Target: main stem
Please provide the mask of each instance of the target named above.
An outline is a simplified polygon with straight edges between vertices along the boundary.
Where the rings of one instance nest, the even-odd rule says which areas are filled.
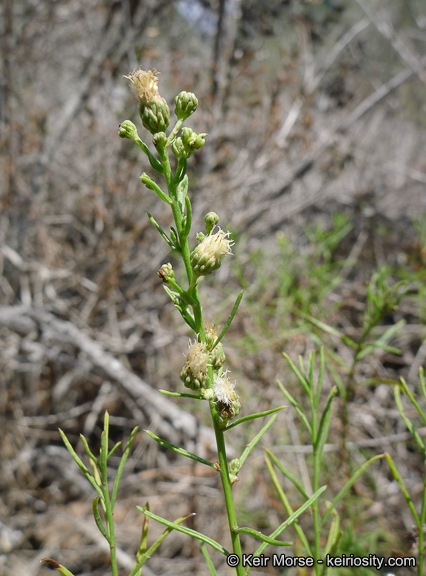
[[[229,474],[225,442],[223,431],[219,427],[219,417],[216,411],[215,405],[211,402],[210,407],[215,434],[219,461],[220,473],[228,519],[233,552],[242,558],[242,552],[240,538],[234,531],[237,526],[237,520],[235,506]],[[176,197],[176,186],[173,179],[168,154],[166,149],[159,150],[160,156],[162,161],[163,171],[167,184],[169,196],[172,201],[171,206],[179,239],[182,258],[185,266],[189,286],[193,285],[193,272],[190,260],[190,250],[187,237],[184,232],[182,223],[183,217],[181,210]],[[201,342],[205,343],[206,337],[204,324],[202,316],[202,309],[198,293],[198,288],[196,284],[192,290],[191,295],[195,303],[191,304],[193,311],[196,331]],[[245,571],[240,560],[239,564],[236,568],[237,576],[245,576]],[[213,371],[209,366],[210,386],[213,382]]]
[[[225,443],[223,431],[220,430],[218,424],[218,416],[214,404],[211,404],[211,411],[215,434],[218,453],[221,479],[225,501],[232,544],[233,552],[238,555],[241,560],[242,556],[241,542],[238,534],[233,531],[238,526],[237,521],[235,506],[229,474]],[[245,571],[240,560],[236,570],[238,576],[245,576]]]

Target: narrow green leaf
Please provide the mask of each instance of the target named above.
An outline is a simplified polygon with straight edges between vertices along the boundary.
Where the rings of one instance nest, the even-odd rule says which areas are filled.
[[[182,215],[184,214],[185,200],[188,190],[188,178],[187,174],[185,174],[182,179],[177,186],[176,191],[176,198]]]
[[[340,519],[338,514],[335,508],[332,513],[333,517],[332,523],[330,527],[326,545],[324,551],[324,558],[328,553],[329,555],[331,550],[334,546],[339,533],[340,527]]]
[[[111,501],[111,508],[113,511],[117,495],[119,483],[124,469],[125,464],[129,455],[132,443],[139,429],[138,425],[132,431],[129,437],[118,468],[113,487]]]
[[[406,382],[402,377],[401,379],[401,384],[402,386],[404,391],[409,398],[411,402],[416,409],[418,413],[423,421],[424,425],[426,425],[426,415],[421,408],[412,392],[411,391],[408,387]]]
[[[295,477],[280,461],[274,454],[267,449],[265,451],[274,464],[286,478],[288,478],[297,489],[303,497],[308,501],[309,497],[302,485]]]
[[[148,430],[145,430],[146,433],[159,444],[174,451],[174,452],[196,461],[206,465],[213,468],[217,470],[214,464],[180,447],[174,445],[160,438]]]
[[[62,565],[55,561],[55,560],[48,558],[44,558],[39,562],[45,564],[52,570],[56,569],[62,576],[74,576],[71,572]]]
[[[415,520],[417,526],[419,526],[419,518],[417,513],[413,502],[410,495],[400,474],[390,454],[385,453],[385,457],[394,478],[398,484],[400,488],[401,492],[407,503]]]
[[[186,218],[185,227],[183,233],[184,236],[187,237],[191,230],[192,222],[192,209],[190,200],[188,196],[185,196],[186,214]]]
[[[357,347],[357,343],[347,336],[335,328],[315,318],[304,313],[299,311],[298,314],[299,315],[325,332],[337,337],[343,341],[346,344],[355,350]]]
[[[208,567],[210,572],[211,576],[217,576],[217,573],[213,563],[211,559],[206,546],[204,542],[202,542],[201,545],[201,551]]]
[[[81,434],[80,433],[80,438],[82,442],[86,452],[90,459],[99,467],[99,462],[98,460],[91,451],[89,447],[88,443],[85,437]]]
[[[101,498],[103,498],[103,494],[100,486],[96,483],[95,479],[79,457],[78,456],[71,445],[66,436],[60,428],[59,430],[60,434],[65,445],[74,460],[82,472],[83,472],[87,479],[94,488],[97,491]]]
[[[294,542],[283,542],[267,536],[258,531],[251,528],[245,527],[235,527],[231,530],[237,534],[242,533],[247,534],[269,545],[277,546],[281,547],[286,546],[292,546]]]
[[[277,380],[278,385],[283,393],[287,399],[291,404],[305,425],[310,435],[312,435],[312,429],[311,425],[306,416],[303,410],[296,400],[293,397],[286,389],[281,382]]]
[[[181,252],[181,248],[178,234],[176,230],[172,225],[170,228],[170,235],[172,242],[175,246],[175,249],[179,252]]]
[[[187,159],[184,157],[180,157],[178,160],[178,164],[176,170],[175,176],[173,180],[173,182],[175,186],[179,184],[186,175],[187,167]]]
[[[215,342],[211,349],[212,351],[217,346],[222,339],[226,333],[237,311],[244,293],[243,289],[238,295],[236,299],[235,303],[224,327]]]
[[[426,386],[424,376],[424,370],[422,366],[419,370],[419,376],[422,393],[424,398],[426,399]]]
[[[143,173],[140,178],[140,179],[145,186],[149,189],[155,191],[160,198],[162,200],[166,203],[170,205],[172,204],[172,201],[168,195],[164,193],[162,189],[160,187],[148,174],[144,173]]]
[[[333,386],[329,393],[326,405],[324,409],[321,417],[315,449],[317,450],[319,462],[321,462],[322,458],[323,449],[327,439],[331,420],[331,415],[332,401],[337,394],[337,387]]]
[[[280,411],[288,407],[284,405],[282,406],[259,413],[252,414],[241,418],[225,427],[223,430],[225,432],[238,425],[244,422],[261,418]]]
[[[106,487],[107,481],[107,465],[108,443],[108,429],[104,429],[101,435],[100,461],[100,466],[101,478],[102,482]]]
[[[111,459],[110,458],[117,449],[122,443],[121,441],[119,442],[117,442],[113,448],[110,451],[107,456],[107,460]]]
[[[277,416],[275,415],[267,422],[259,432],[251,441],[246,447],[243,452],[239,459],[241,467],[242,467],[245,461],[253,449],[257,444],[265,433],[271,427],[275,420],[276,420]]]
[[[316,391],[315,406],[317,410],[319,405],[320,400],[323,380],[324,375],[325,361],[324,348],[322,345],[320,348],[320,362],[318,380]]]
[[[148,545],[148,540],[149,518],[146,516],[144,516],[142,530],[141,537],[136,556],[136,564],[140,565],[142,560],[145,555]],[[144,508],[149,511],[149,503],[146,504]]]
[[[102,521],[102,519],[100,515],[98,507],[99,500],[100,499],[95,497],[92,502],[92,510],[95,521],[98,528],[101,533],[108,542],[110,540],[109,539],[107,531]]]
[[[362,465],[353,475],[344,486],[337,495],[332,502],[330,506],[325,513],[323,517],[321,522],[321,526],[323,526],[329,515],[343,497],[350,489],[355,482],[373,462],[382,458],[386,455],[380,454],[373,457]]]
[[[312,399],[312,391],[309,386],[309,384],[303,374],[303,370],[302,373],[301,373],[287,354],[283,353],[284,358],[286,359],[292,371],[295,375],[299,381],[306,393],[309,398]]]
[[[186,527],[179,526],[176,524],[158,516],[150,512],[139,506],[136,508],[147,516],[168,527],[204,542],[223,554],[227,556],[230,554],[223,546],[214,540],[196,531]]]
[[[294,512],[290,504],[286,495],[281,486],[271,462],[267,455],[265,455],[265,461],[272,480],[275,488],[280,499],[283,504],[285,510],[290,517]],[[308,540],[301,526],[297,520],[295,520],[294,527],[306,551],[308,556],[313,556]]]
[[[138,138],[135,140],[140,147],[146,155],[147,155],[151,165],[155,170],[161,174],[163,174],[164,170],[162,164],[153,156],[148,147],[140,138]]]
[[[395,387],[395,400],[402,419],[406,425],[407,428],[412,435],[423,454],[424,459],[426,456],[426,449],[423,440],[418,433],[410,419],[405,415],[400,394],[400,390],[399,387]]]
[[[167,235],[153,217],[150,213],[147,213],[148,217],[148,218],[152,224],[160,234],[162,237],[172,250],[177,250],[177,248],[173,242],[171,241]]]
[[[147,543],[148,521],[148,515],[144,515],[144,524],[141,541],[139,547],[136,557],[136,562],[134,567],[129,576],[137,576],[141,571],[143,566],[165,539],[172,531],[174,529],[176,529],[175,525],[178,525],[195,514],[191,513],[174,521],[174,527],[168,527],[152,545],[147,551],[146,549]],[[147,505],[142,509],[139,506],[138,509],[147,511],[149,512],[149,506]],[[150,514],[149,517],[153,517]]]
[[[381,384],[386,384],[394,386],[396,385],[398,386],[400,385],[400,381],[388,378],[373,377],[364,380],[360,380],[357,384],[357,386],[365,386]]]
[[[72,456],[72,457],[81,470],[84,474],[89,474],[89,471],[82,461],[76,453],[65,434],[64,433],[60,428],[59,432],[66,447]]]
[[[312,497],[308,500],[295,512],[284,522],[271,534],[271,537],[274,538],[278,537],[287,527],[295,522],[297,518],[317,500],[322,493],[326,490],[327,486],[323,486],[317,490]],[[257,548],[254,554],[256,556],[260,555],[266,548],[268,544],[264,543]]]
[[[160,388],[159,392],[165,395],[175,397],[182,397],[194,399],[199,400],[204,400],[199,395],[189,394],[184,393],[172,392],[161,389]]]

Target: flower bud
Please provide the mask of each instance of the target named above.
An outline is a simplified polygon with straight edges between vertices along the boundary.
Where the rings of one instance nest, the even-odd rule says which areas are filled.
[[[128,138],[134,140],[138,139],[139,138],[138,134],[137,129],[134,123],[128,120],[125,121],[119,125],[119,129],[118,134],[121,138]]]
[[[238,481],[238,474],[242,467],[241,463],[239,459],[234,459],[229,462],[229,474],[230,480],[232,485],[233,484]]]
[[[219,216],[214,212],[208,212],[210,213],[206,214],[204,220],[205,220],[206,230],[207,234],[209,234],[218,223],[219,221]]]
[[[179,120],[185,120],[196,111],[198,104],[198,100],[195,95],[195,94],[183,91],[177,95],[175,99],[175,114]]]
[[[163,282],[167,284],[171,279],[173,280],[175,276],[172,266],[170,263],[162,265],[162,266],[158,272],[159,277]]]
[[[139,109],[139,113],[144,127],[153,135],[159,132],[165,132],[170,122],[170,111],[167,103],[164,98],[158,97],[158,98],[147,104],[146,105],[140,104]]]
[[[185,127],[182,129],[182,133],[181,137],[183,146],[188,158],[192,154],[194,150],[201,148],[205,143],[205,139],[206,133],[198,134],[194,132],[191,128]]]
[[[204,344],[196,342],[194,344],[190,345],[185,364],[180,374],[180,377],[186,387],[195,390],[206,387],[208,383],[208,369],[209,355]]]
[[[215,400],[216,409],[223,421],[227,421],[237,416],[241,408],[239,397],[235,390],[235,382],[232,383],[226,372],[215,379],[212,387],[215,394]]]
[[[165,133],[163,132],[159,132],[153,135],[153,143],[155,147],[165,148],[167,145],[167,137]]]
[[[219,229],[218,233],[207,235],[191,254],[191,265],[194,272],[197,276],[208,275],[220,267],[223,256],[227,254],[232,254],[231,250],[232,242],[228,239],[229,233]]]
[[[125,77],[131,81],[131,87],[134,94],[140,104],[139,111],[144,127],[153,134],[160,132],[165,132],[170,122],[170,111],[165,99],[160,96],[158,89],[158,78],[155,70],[147,70],[137,69]]]
[[[172,150],[178,159],[181,158],[187,158],[187,156],[184,148],[183,145],[181,137],[178,137],[173,141],[172,146]]]

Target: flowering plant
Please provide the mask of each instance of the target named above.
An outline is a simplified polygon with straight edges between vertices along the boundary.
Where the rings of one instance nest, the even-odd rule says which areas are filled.
[[[308,372],[300,361],[299,369],[287,358],[289,365],[303,389],[309,402],[309,410],[305,410],[283,385],[279,384],[285,397],[297,412],[311,437],[313,449],[313,492],[309,494],[291,472],[268,450],[266,460],[266,466],[288,517],[268,536],[252,528],[238,526],[233,485],[252,450],[275,420],[282,406],[236,419],[241,409],[241,402],[234,382],[225,366],[225,356],[222,341],[238,309],[243,293],[238,294],[231,312],[219,333],[216,327],[205,325],[198,287],[201,279],[217,270],[226,256],[232,255],[230,233],[218,227],[219,217],[214,211],[204,215],[205,229],[195,235],[198,244],[191,248],[192,207],[188,192],[187,159],[206,143],[206,133],[198,134],[182,124],[197,110],[198,101],[194,93],[182,92],[175,97],[176,123],[169,133],[170,110],[166,100],[159,94],[157,72],[139,69],[126,76],[139,103],[139,113],[144,127],[151,135],[157,154],[153,154],[146,143],[140,138],[135,124],[127,119],[119,126],[119,136],[135,141],[147,157],[153,169],[165,179],[166,190],[144,171],[141,182],[171,208],[174,222],[166,232],[149,213],[147,217],[175,255],[182,260],[186,274],[185,283],[177,282],[172,264],[166,263],[159,268],[158,275],[168,296],[193,334],[180,375],[187,392],[162,392],[171,396],[184,397],[207,403],[215,436],[218,461],[212,462],[158,437],[148,429],[147,434],[162,446],[215,470],[220,476],[225,503],[232,551],[228,551],[222,544],[206,535],[182,525],[191,514],[172,521],[152,513],[148,505],[138,508],[145,517],[134,567],[128,576],[140,576],[144,564],[173,529],[198,540],[212,576],[217,574],[206,545],[223,554],[228,565],[235,569],[237,576],[247,576],[253,566],[265,566],[263,552],[270,545],[280,547],[293,544],[280,539],[282,532],[292,524],[312,564],[316,559],[315,572],[318,576],[326,573],[321,558],[337,551],[341,535],[336,505],[362,472],[383,454],[372,458],[351,477],[323,515],[317,500],[327,487],[320,485],[323,452],[330,425],[332,400],[337,393],[336,387],[330,391],[324,408],[320,408],[322,382],[324,371],[324,353],[320,353],[320,370],[317,380],[314,373],[314,355],[310,355]],[[96,525],[110,546],[112,575],[118,576],[118,569],[113,516],[120,478],[138,427],[134,429],[124,451],[111,492],[108,487],[107,463],[118,446],[108,450],[109,416],[106,412],[99,458],[92,453],[85,438],[81,438],[92,469],[87,467],[76,453],[63,432],[62,438],[73,458],[97,493],[92,508]],[[240,457],[228,462],[225,438],[228,431],[242,423],[270,415],[270,419],[246,447]],[[299,490],[304,500],[298,510],[293,510],[278,480],[274,466]],[[312,545],[297,519],[307,508],[311,509],[314,527],[314,541]],[[167,527],[162,535],[148,548],[148,517]],[[243,532],[261,542],[251,554],[243,555],[240,537]],[[45,557],[44,562],[64,576],[73,576],[69,570],[54,560]],[[325,547],[321,551],[321,530],[327,518],[331,519]],[[169,151],[173,154],[170,162]]]

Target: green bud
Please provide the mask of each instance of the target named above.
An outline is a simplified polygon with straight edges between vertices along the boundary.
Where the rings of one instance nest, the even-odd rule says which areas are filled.
[[[212,388],[204,388],[200,389],[200,397],[210,402],[210,401],[214,401],[214,392]]]
[[[137,129],[134,123],[128,120],[125,121],[119,125],[119,129],[118,134],[121,138],[126,138],[130,139],[135,140],[139,139]]]
[[[153,135],[153,143],[156,148],[159,147],[164,149],[167,145],[167,137],[165,133],[163,132],[159,132]]]
[[[198,104],[198,100],[195,95],[195,94],[183,91],[177,95],[175,99],[175,114],[179,120],[185,120],[196,111]]]
[[[241,469],[241,463],[239,459],[233,459],[229,464],[229,474],[230,480],[232,485],[233,484],[237,481],[238,481],[238,474]]]
[[[182,139],[179,137],[173,141],[172,146],[172,150],[178,159],[181,158],[186,158],[188,157],[183,146]]]
[[[206,231],[208,235],[218,223],[219,221],[219,216],[214,212],[209,212],[204,218],[206,226]]]
[[[182,130],[182,137],[181,135],[183,145],[186,152],[192,154],[193,151],[202,147],[205,143],[205,139],[206,133],[198,134],[194,132],[191,128],[185,127]]]
[[[185,364],[180,374],[180,377],[186,387],[195,390],[207,387],[209,381],[208,374],[209,355],[204,344],[196,342],[189,346],[189,348]]]
[[[175,275],[171,264],[169,263],[162,265],[162,266],[158,272],[159,277],[163,282],[167,284],[169,281],[174,279]]]
[[[161,97],[159,97],[146,104],[141,103],[139,106],[139,113],[144,127],[153,135],[159,132],[165,132],[170,122],[170,111],[167,103],[165,99]]]
[[[223,365],[225,361],[226,357],[224,353],[222,344],[220,342],[210,354],[210,363],[215,371],[220,369]]]

